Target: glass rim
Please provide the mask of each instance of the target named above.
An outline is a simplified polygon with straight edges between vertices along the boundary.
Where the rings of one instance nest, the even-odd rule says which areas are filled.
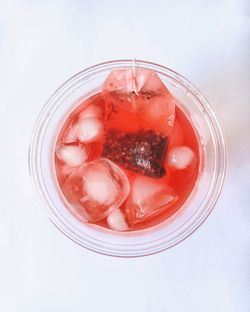
[[[216,203],[221,192],[225,176],[227,160],[226,145],[225,139],[221,125],[213,109],[206,99],[196,87],[186,78],[177,72],[166,67],[152,62],[132,59],[123,59],[104,62],[94,65],[80,71],[67,80],[60,86],[53,93],[46,102],[43,107],[35,122],[30,143],[28,159],[29,165],[29,170],[32,180],[41,203],[49,219],[62,233],[81,246],[101,254],[122,257],[136,257],[150,255],[157,253],[170,248],[178,244],[188,237],[200,227],[212,211]],[[152,247],[150,243],[143,244],[139,244],[140,249],[124,252],[124,248],[118,249],[119,245],[113,245],[102,242],[108,246],[99,245],[100,241],[96,240],[92,236],[90,241],[83,242],[81,237],[79,238],[77,233],[72,232],[72,229],[68,229],[66,224],[62,224],[62,220],[59,220],[47,198],[44,192],[41,178],[37,169],[39,154],[39,148],[41,148],[42,130],[46,123],[45,121],[51,107],[57,103],[59,98],[69,91],[75,84],[104,70],[133,66],[134,63],[140,68],[147,68],[155,71],[173,79],[183,86],[197,99],[197,103],[205,110],[209,119],[209,123],[213,129],[213,133],[216,144],[216,158],[218,171],[214,173],[213,182],[210,186],[209,191],[202,204],[206,206],[206,210],[197,209],[196,214],[200,214],[188,225],[183,225],[178,229],[179,233],[174,241],[171,244],[162,237],[156,245],[157,240],[154,241]]]

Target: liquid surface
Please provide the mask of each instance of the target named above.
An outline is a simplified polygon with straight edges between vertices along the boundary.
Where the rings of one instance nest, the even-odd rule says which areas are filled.
[[[138,71],[134,77],[133,72],[115,71],[110,74],[105,83],[101,92],[89,98],[79,105],[68,117],[62,127],[57,140],[55,155],[55,166],[59,186],[70,210],[80,221],[93,223],[119,231],[136,230],[143,229],[159,223],[172,216],[185,203],[193,188],[198,174],[199,164],[199,145],[193,128],[189,121],[179,107],[177,102],[172,96],[156,74],[149,71]]]

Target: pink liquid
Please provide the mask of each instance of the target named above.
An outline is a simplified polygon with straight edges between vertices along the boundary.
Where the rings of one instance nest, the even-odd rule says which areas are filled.
[[[106,158],[115,163],[126,174],[130,186],[130,190],[128,195],[118,208],[122,215],[127,227],[126,230],[139,230],[155,225],[169,218],[180,209],[189,196],[195,184],[199,168],[199,145],[195,131],[188,119],[176,104],[175,109],[175,120],[171,131],[165,127],[165,114],[161,115],[154,120],[146,111],[138,114],[138,111],[124,110],[123,105],[124,98],[120,96],[114,100],[120,99],[121,106],[113,107],[114,97],[113,92],[97,93],[83,102],[69,115],[62,127],[57,140],[57,150],[55,154],[55,165],[58,182],[63,195],[69,204],[69,208],[74,215],[82,220],[86,218],[84,204],[81,200],[82,184],[81,177],[72,178],[72,171],[81,170],[81,165],[101,158]],[[170,202],[166,202],[165,192],[156,192],[154,196],[146,199],[148,207],[153,210],[140,216],[137,211],[138,207],[130,203],[133,199],[132,189],[138,179],[144,180],[169,192],[171,198]],[[85,113],[89,119],[96,118],[101,125],[98,136],[83,141],[71,131]],[[183,168],[176,167],[169,159],[172,151],[176,148],[183,147],[192,152],[191,161]],[[79,159],[79,164],[74,163],[72,169],[58,153],[58,148],[60,146],[66,147],[73,146],[84,152]],[[129,151],[132,145],[134,154],[135,146],[140,147],[140,151],[151,156],[141,164],[133,160]],[[93,214],[93,218],[85,221],[109,228],[111,228],[106,216],[100,219],[97,217],[99,212],[91,210],[89,214]],[[150,102],[150,93],[146,95]],[[154,210],[154,204],[160,207]],[[158,204],[163,200],[166,204]],[[145,184],[145,194],[148,188]],[[93,208],[98,210],[99,205]],[[141,97],[142,104],[145,99]],[[85,137],[90,135],[85,133]]]

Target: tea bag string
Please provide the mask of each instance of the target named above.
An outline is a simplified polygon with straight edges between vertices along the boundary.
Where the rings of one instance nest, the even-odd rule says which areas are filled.
[[[137,96],[139,95],[138,92],[137,78],[136,75],[136,58],[133,58],[132,62],[133,78],[133,89],[134,91]]]

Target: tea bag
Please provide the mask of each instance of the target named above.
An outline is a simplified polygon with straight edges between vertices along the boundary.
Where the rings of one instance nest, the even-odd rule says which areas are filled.
[[[154,71],[143,69],[133,68],[129,69],[113,70],[104,83],[102,91],[102,96],[105,102],[106,110],[105,135],[102,156],[107,158],[123,166],[127,169],[139,172],[152,177],[160,177],[165,174],[163,163],[169,139],[168,138],[172,131],[175,118],[175,100],[159,77]]]

